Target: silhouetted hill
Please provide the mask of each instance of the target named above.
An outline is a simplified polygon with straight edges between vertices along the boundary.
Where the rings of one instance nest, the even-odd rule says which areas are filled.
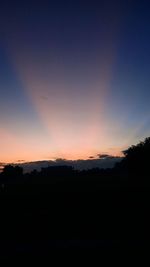
[[[62,165],[71,166],[75,168],[73,169],[81,170],[85,170],[95,168],[102,168],[106,169],[109,168],[113,168],[116,163],[121,161],[123,159],[120,157],[116,157],[108,156],[110,157],[100,158],[95,158],[84,160],[71,160],[61,159],[42,161],[29,162],[19,163],[20,168],[21,167],[22,167],[25,173],[33,171],[35,169],[38,171],[42,170],[40,169],[42,168],[46,168],[52,166],[64,166]],[[15,166],[18,165],[18,164],[15,164]]]

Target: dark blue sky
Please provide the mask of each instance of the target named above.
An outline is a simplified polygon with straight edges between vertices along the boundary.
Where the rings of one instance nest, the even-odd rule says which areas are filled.
[[[102,152],[117,154],[128,145],[135,143],[150,134],[150,48],[150,1],[105,1],[31,1],[1,1],[0,14],[0,137],[1,150],[0,155],[0,161],[15,161],[20,159],[29,160],[36,160],[63,157],[70,159],[85,158],[97,153]]]

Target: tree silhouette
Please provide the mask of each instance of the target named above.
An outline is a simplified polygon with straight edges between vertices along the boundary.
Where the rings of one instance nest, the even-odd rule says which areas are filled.
[[[150,137],[148,138],[147,138],[143,141],[136,145],[134,145],[128,148],[127,150],[123,151],[123,152],[125,156],[124,162],[126,166],[129,170],[129,171],[140,174],[143,173],[143,174],[147,174],[147,172],[149,172],[150,154]]]
[[[19,178],[22,178],[23,174],[23,168],[18,166],[6,165],[3,170],[2,174],[2,178],[4,179],[1,179],[5,182],[12,182]]]

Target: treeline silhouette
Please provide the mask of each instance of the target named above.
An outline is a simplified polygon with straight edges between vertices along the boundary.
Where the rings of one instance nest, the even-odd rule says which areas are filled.
[[[23,247],[24,251],[28,251],[31,244],[33,250],[43,253],[50,248],[89,248],[94,247],[109,249],[113,247],[120,247],[126,246],[139,248],[146,246],[149,239],[149,233],[150,175],[150,137],[136,145],[132,146],[124,151],[124,158],[111,169],[101,169],[97,168],[83,171],[75,170],[69,166],[56,166],[44,168],[39,171],[35,170],[30,173],[23,173],[23,169],[19,166],[5,166],[0,176],[0,197],[2,206],[1,211],[1,221],[6,233],[1,235],[1,246],[3,252],[14,252],[18,246]],[[7,239],[7,249],[4,245]]]

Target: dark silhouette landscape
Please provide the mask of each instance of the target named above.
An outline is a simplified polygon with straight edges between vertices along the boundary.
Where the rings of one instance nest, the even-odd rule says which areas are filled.
[[[71,251],[86,250],[85,261],[88,257],[88,251],[98,251],[99,264],[102,256],[112,261],[109,251],[118,258],[121,252],[125,253],[119,265],[125,260],[127,250],[138,252],[149,249],[150,237],[149,231],[150,225],[149,213],[150,201],[150,45],[150,1],[138,0],[35,0],[6,0],[0,2],[0,257],[8,258],[15,255],[23,255],[20,265],[21,267],[27,254],[51,259],[56,250],[55,261],[62,258],[57,255],[60,250],[69,258]],[[71,267],[76,258],[76,252],[69,263]],[[94,266],[94,256],[90,265]],[[76,265],[80,265],[80,259]]]
[[[4,254],[20,252],[30,252],[44,254],[50,250],[59,249],[70,249],[97,248],[108,251],[110,249],[123,249],[124,247],[140,249],[146,246],[149,239],[149,229],[150,221],[149,217],[150,191],[150,179],[149,162],[150,150],[150,138],[146,138],[143,142],[128,148],[124,153],[124,158],[113,167],[115,168],[103,169],[95,168],[87,170],[75,170],[70,166],[55,166],[44,168],[39,171],[35,170],[30,173],[23,174],[23,168],[16,166],[6,165],[0,175],[1,220],[1,225],[2,229],[0,242],[1,250]]]

